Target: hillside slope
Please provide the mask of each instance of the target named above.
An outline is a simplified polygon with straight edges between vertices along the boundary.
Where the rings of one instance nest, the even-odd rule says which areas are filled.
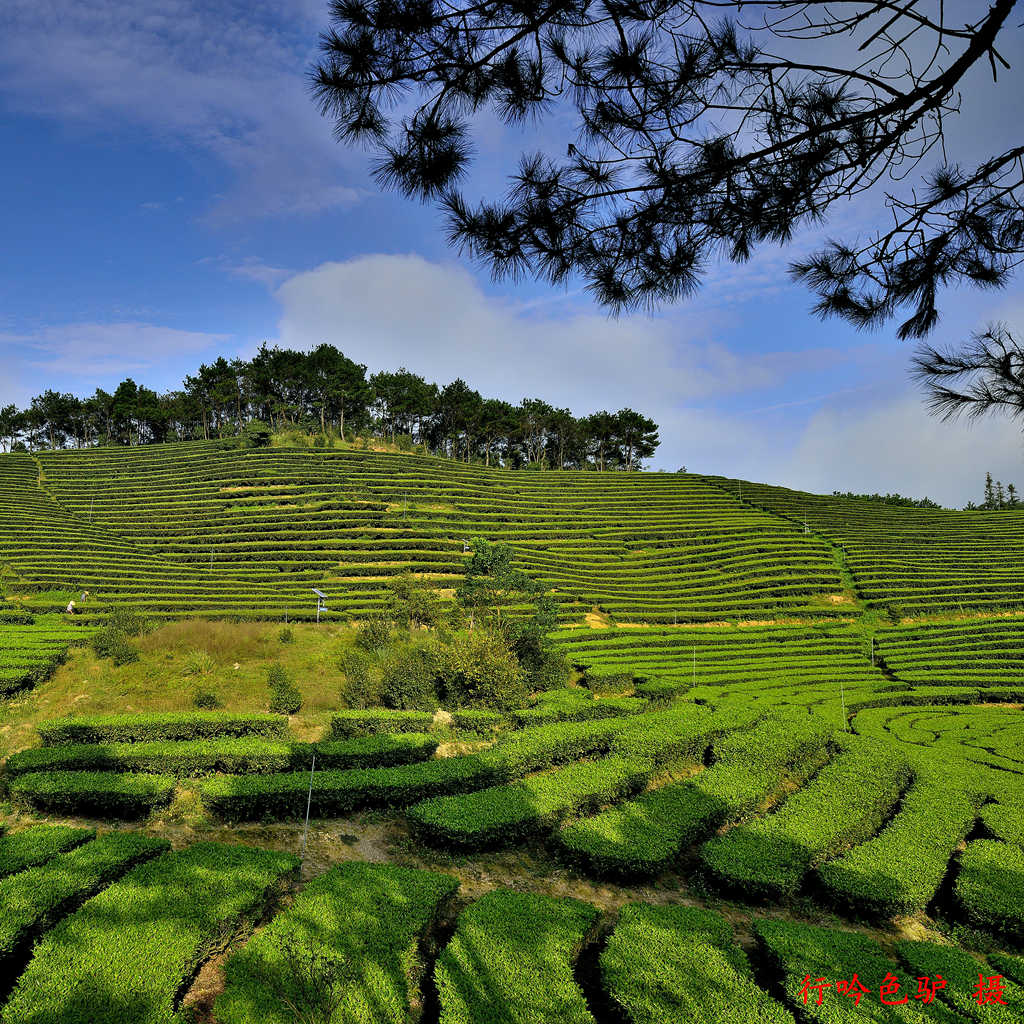
[[[594,607],[623,621],[671,622],[838,614],[826,597],[843,587],[830,546],[777,515],[753,508],[696,476],[681,474],[505,471],[415,455],[285,449],[242,450],[227,443],[195,443],[152,448],[84,450],[0,457],[0,556],[29,588],[87,587],[107,605],[131,601],[154,614],[310,615],[313,585],[331,594],[330,611],[358,617],[379,608],[388,576],[408,569],[450,589],[462,573],[465,540],[477,536],[513,543],[521,565],[557,593],[565,619],[578,621]]]

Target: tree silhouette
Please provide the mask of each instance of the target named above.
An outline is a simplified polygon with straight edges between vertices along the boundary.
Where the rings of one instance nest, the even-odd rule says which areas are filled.
[[[944,121],[958,112],[963,79],[976,64],[987,62],[994,76],[1007,63],[995,47],[1017,0],[972,4],[973,24],[958,24],[942,0],[539,0],[491,0],[462,4],[445,0],[332,0],[330,26],[321,36],[321,59],[311,72],[312,92],[340,142],[364,142],[377,153],[375,176],[383,186],[443,206],[451,242],[503,279],[529,274],[556,283],[579,274],[598,301],[614,312],[678,299],[692,293],[714,257],[745,261],[759,243],[785,243],[801,225],[824,220],[835,203],[863,193],[884,178],[902,182],[929,155],[942,153]],[[863,241],[831,244],[791,269],[818,294],[817,312],[873,327],[899,314],[901,337],[922,337],[936,324],[939,286],[967,282],[984,288],[1000,285],[1019,261],[1023,242],[1024,147],[1016,145],[967,170],[944,162],[918,186],[888,197],[891,226]],[[488,110],[510,124],[542,119],[564,101],[575,105],[578,132],[565,151],[523,153],[504,200],[473,205],[457,189],[472,159],[472,117]],[[397,105],[411,112],[394,122]]]

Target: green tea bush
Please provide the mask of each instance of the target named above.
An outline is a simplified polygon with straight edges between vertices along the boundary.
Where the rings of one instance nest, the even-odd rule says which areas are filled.
[[[980,818],[988,834],[996,838],[1024,847],[1024,807],[998,803],[989,803],[981,809]]]
[[[204,710],[213,710],[222,707],[223,703],[217,694],[207,690],[198,690],[193,698],[193,704],[197,709]]]
[[[137,864],[171,849],[167,841],[132,832],[115,831],[50,859],[46,864],[28,869],[0,881],[0,904],[5,909],[0,918],[0,978],[5,978],[27,951],[32,941],[108,884]]]
[[[333,738],[344,738],[373,735],[381,733],[422,732],[430,729],[433,724],[433,713],[423,711],[375,708],[363,711],[354,709],[335,712],[331,719],[331,734]]]
[[[498,712],[491,711],[486,709],[456,709],[451,712],[453,725],[456,730],[473,733],[483,736],[488,736],[498,731],[505,721],[504,716]]]
[[[316,771],[312,777],[311,813],[315,817],[341,817],[360,809],[379,807],[403,807],[432,796],[466,791],[488,785],[495,780],[494,768],[477,755],[438,759],[386,768]],[[228,821],[301,819],[305,816],[311,775],[306,771],[258,776],[215,776],[200,783],[199,791],[204,807]]]
[[[65,744],[127,742],[161,739],[186,740],[225,736],[254,736],[277,737],[287,734],[288,720],[282,715],[203,712],[131,714],[127,715],[80,716],[42,722],[36,726],[44,747]]]
[[[628,1024],[793,1024],[793,1016],[754,983],[747,959],[733,938],[731,927],[723,917],[713,911],[683,906],[653,906],[629,903],[621,909],[617,925],[600,957],[601,982],[613,1006]]]
[[[1024,942],[1024,848],[1015,844],[989,840],[977,840],[968,844],[960,859],[960,869],[954,885],[954,896],[967,921],[974,926],[1008,937],[1017,942]]]
[[[1004,1005],[993,1004],[981,1005],[974,996],[979,982],[979,976],[989,977],[999,973],[963,949],[924,941],[903,940],[896,943],[897,953],[915,974],[930,977],[941,974],[947,983],[940,993],[942,1000],[963,1016],[958,1018],[994,1024],[1020,1024],[1020,1008],[1024,1003],[1024,987],[1004,978]]]
[[[574,764],[499,787],[493,787],[462,795],[437,797],[416,805],[407,814],[415,835],[433,845],[458,849],[474,849],[519,841],[531,834],[550,829],[569,813],[580,813],[604,803],[610,803],[638,790],[645,784],[654,766],[648,760],[622,757],[608,757],[599,761]]]
[[[124,744],[91,744],[33,748],[12,755],[7,764],[8,776],[15,777],[30,772],[61,771],[146,772],[186,777],[220,772],[231,774],[262,774],[294,771],[309,767],[315,752],[318,768],[384,767],[417,762],[431,757],[437,749],[437,740],[424,733],[385,734],[310,744],[252,737],[233,737],[188,741],[148,741]]]
[[[225,986],[214,1007],[221,1024],[294,1024],[296,1008],[305,1020],[343,1020],[348,1024],[404,1024],[412,1018],[414,1006],[421,1003],[419,946],[443,907],[458,890],[458,881],[450,876],[387,865],[351,862],[338,866],[313,880],[298,896],[293,904],[243,949],[229,958],[224,967]],[[335,974],[325,971],[317,956],[341,967]]]
[[[434,975],[440,1002],[440,1024],[536,1024],[558,1020],[559,1024],[595,1024],[573,973],[574,964],[600,914],[594,907],[576,900],[498,890],[487,893],[462,913],[452,940],[438,958]]]
[[[788,798],[775,813],[737,827],[705,844],[700,851],[701,862],[712,879],[728,888],[739,890],[749,897],[775,898],[795,894],[806,873],[821,861],[836,855],[847,847],[870,838],[876,832],[910,780],[910,766],[896,747],[861,739],[820,772],[813,782]]]
[[[817,873],[822,887],[832,900],[847,908],[877,916],[908,914],[924,910],[935,895],[947,871],[950,858],[975,821],[979,798],[963,789],[961,784],[962,770],[941,765],[921,764],[897,814],[880,835],[855,847],[838,859],[818,866]]]
[[[284,626],[279,630],[278,639],[281,644],[290,644],[294,642],[294,632],[290,626]]]
[[[0,836],[0,878],[44,863],[53,857],[95,838],[95,829],[64,826],[37,825],[20,832]]]
[[[140,818],[155,808],[170,803],[175,787],[175,780],[170,776],[80,771],[31,772],[16,778],[9,787],[13,799],[49,813],[72,815],[90,814],[102,818]]]
[[[268,669],[268,684],[270,692],[269,709],[270,713],[289,715],[293,714],[300,710],[302,705],[301,695],[290,676],[282,665],[275,663]]]
[[[298,868],[298,859],[289,854],[238,846],[201,842],[138,866],[43,938],[4,1010],[4,1024],[160,1024],[175,1019],[175,1000],[199,963],[223,941],[225,929],[255,918],[283,877]]]

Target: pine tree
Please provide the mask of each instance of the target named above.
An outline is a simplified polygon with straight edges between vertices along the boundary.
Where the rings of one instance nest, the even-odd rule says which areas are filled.
[[[996,507],[998,510],[1002,510],[1006,508],[1006,500],[1003,486],[1000,480],[996,484],[995,497]]]
[[[985,490],[984,494],[985,498],[982,507],[987,510],[991,510],[995,508],[995,495],[992,476],[990,472],[986,473]]]

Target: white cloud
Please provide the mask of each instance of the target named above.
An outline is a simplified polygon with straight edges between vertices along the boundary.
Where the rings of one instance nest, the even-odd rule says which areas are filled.
[[[655,465],[743,477],[814,490],[896,491],[960,506],[976,495],[986,468],[1006,480],[1023,480],[1020,429],[999,421],[974,426],[940,423],[928,415],[918,394],[892,383],[892,374],[907,351],[881,351],[877,341],[847,350],[825,347],[801,351],[739,353],[718,341],[726,314],[715,306],[652,317],[609,318],[557,304],[519,304],[486,295],[462,266],[433,264],[417,256],[376,255],[322,266],[289,278],[274,293],[282,306],[278,343],[301,350],[328,341],[373,370],[403,365],[443,384],[459,375],[481,392],[514,401],[536,395],[580,413],[630,405],[652,415],[661,425],[662,444]],[[772,393],[775,389],[787,396],[780,402],[751,402],[757,409],[724,409],[722,397]],[[826,391],[818,384],[806,398],[792,382],[810,373],[846,385]]]
[[[0,345],[18,346],[26,352],[20,361],[12,355],[7,357],[7,362],[46,371],[48,387],[53,374],[85,377],[90,387],[100,378],[143,373],[178,359],[184,355],[202,353],[214,346],[222,348],[230,335],[181,330],[169,327],[139,322],[83,323],[44,327],[30,333],[0,333]]]

